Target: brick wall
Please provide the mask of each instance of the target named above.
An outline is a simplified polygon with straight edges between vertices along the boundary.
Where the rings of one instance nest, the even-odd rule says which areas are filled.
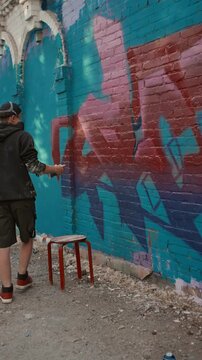
[[[76,231],[87,233],[95,248],[138,264],[151,268],[165,278],[169,278],[179,286],[201,287],[202,219],[201,135],[202,81],[202,64],[201,49],[202,45],[201,6],[200,1],[177,1],[131,1],[90,1],[63,2],[62,12],[69,58],[72,72],[71,103],[66,123],[73,127],[74,135],[67,145],[63,158],[63,162],[73,163],[75,176],[74,181],[74,194],[75,204],[74,221]],[[63,179],[62,194],[68,197],[70,192],[67,186],[68,172]]]

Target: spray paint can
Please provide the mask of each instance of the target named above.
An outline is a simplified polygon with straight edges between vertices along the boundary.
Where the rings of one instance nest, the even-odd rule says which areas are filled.
[[[164,355],[163,360],[176,360],[176,357],[170,352],[168,352]]]

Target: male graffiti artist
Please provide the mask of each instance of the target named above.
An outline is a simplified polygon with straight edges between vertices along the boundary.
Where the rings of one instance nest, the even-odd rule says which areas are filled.
[[[35,199],[36,193],[28,172],[38,175],[49,174],[61,175],[63,172],[63,165],[47,165],[39,161],[37,157],[37,153],[31,135],[23,130],[23,124],[20,119],[21,113],[20,107],[16,104],[11,102],[7,102],[0,107],[0,279],[2,283],[2,288],[0,292],[0,298],[4,304],[12,302],[13,296],[13,286],[11,276],[10,248],[16,241],[16,224],[19,230],[21,243],[16,288],[23,290],[32,285],[32,278],[28,274],[28,267],[32,253],[33,243],[33,239],[35,236],[35,221],[36,217],[35,206]]]

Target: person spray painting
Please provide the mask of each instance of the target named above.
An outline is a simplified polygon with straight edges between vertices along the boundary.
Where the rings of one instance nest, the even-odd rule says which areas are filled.
[[[8,102],[0,106],[0,279],[2,283],[2,287],[0,291],[0,300],[4,303],[11,303],[13,299],[13,287],[11,273],[10,248],[16,241],[16,224],[19,230],[21,242],[16,288],[23,290],[32,285],[32,279],[28,272],[28,267],[32,253],[33,245],[33,239],[35,236],[35,222],[36,218],[35,203],[36,192],[28,172],[38,175],[49,174],[60,176],[64,172],[63,165],[48,165],[39,161],[32,136],[23,130],[23,124],[20,119],[21,115],[21,109],[16,103]]]

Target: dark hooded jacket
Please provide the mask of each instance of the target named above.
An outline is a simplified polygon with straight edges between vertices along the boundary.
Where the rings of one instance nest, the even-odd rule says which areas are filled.
[[[35,190],[28,172],[28,170],[38,175],[40,175],[45,169],[46,165],[38,161],[36,149],[34,147],[34,143],[31,135],[23,130],[23,122],[15,125],[4,123],[0,123],[0,201],[31,199],[35,198],[36,194]]]

